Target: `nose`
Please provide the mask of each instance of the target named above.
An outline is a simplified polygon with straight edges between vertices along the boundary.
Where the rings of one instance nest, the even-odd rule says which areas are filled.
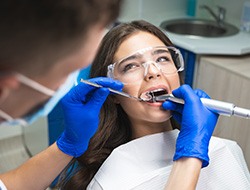
[[[147,64],[145,68],[145,71],[144,75],[146,80],[150,80],[155,79],[161,77],[161,72],[159,68],[157,66],[155,62],[151,62],[147,63]]]

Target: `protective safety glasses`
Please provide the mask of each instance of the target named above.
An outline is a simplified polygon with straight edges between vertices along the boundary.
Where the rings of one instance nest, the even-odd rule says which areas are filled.
[[[168,46],[158,46],[156,47],[149,47],[139,50],[132,54],[108,66],[107,76],[115,79],[119,80],[125,84],[133,84],[142,81],[147,75],[150,68],[150,72],[160,72],[164,75],[171,75],[184,70],[184,63],[183,58],[179,50],[174,47]]]

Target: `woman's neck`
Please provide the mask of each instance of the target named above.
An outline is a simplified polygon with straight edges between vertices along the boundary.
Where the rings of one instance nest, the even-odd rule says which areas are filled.
[[[163,132],[168,131],[173,129],[171,124],[170,119],[166,121],[161,123],[151,123],[146,121],[140,122],[133,122],[132,129],[132,138],[134,139],[142,137],[148,135]]]

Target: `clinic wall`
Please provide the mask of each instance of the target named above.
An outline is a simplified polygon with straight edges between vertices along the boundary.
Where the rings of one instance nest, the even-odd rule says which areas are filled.
[[[149,0],[125,0],[124,3],[119,19],[119,21],[126,22],[124,21],[129,21],[139,19],[143,19],[148,21],[156,25],[159,25],[163,20],[167,20],[172,18],[181,17],[185,16],[186,14],[187,0],[153,0],[155,1]]]

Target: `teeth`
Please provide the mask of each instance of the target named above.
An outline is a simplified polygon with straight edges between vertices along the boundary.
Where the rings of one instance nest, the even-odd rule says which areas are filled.
[[[157,89],[149,92],[150,93],[156,93],[160,91],[167,91],[164,89]]]
[[[152,99],[152,95],[150,94],[148,93],[150,92],[144,92],[146,93],[142,93],[140,97],[143,101],[150,101]]]
[[[163,94],[167,94],[167,90],[163,89],[155,89],[157,90],[150,91],[149,90],[148,95],[153,96],[151,97],[158,96]]]
[[[161,95],[166,94],[168,93],[166,89],[157,89],[143,93],[140,97],[141,98],[145,101],[154,102],[155,102],[155,97]]]

